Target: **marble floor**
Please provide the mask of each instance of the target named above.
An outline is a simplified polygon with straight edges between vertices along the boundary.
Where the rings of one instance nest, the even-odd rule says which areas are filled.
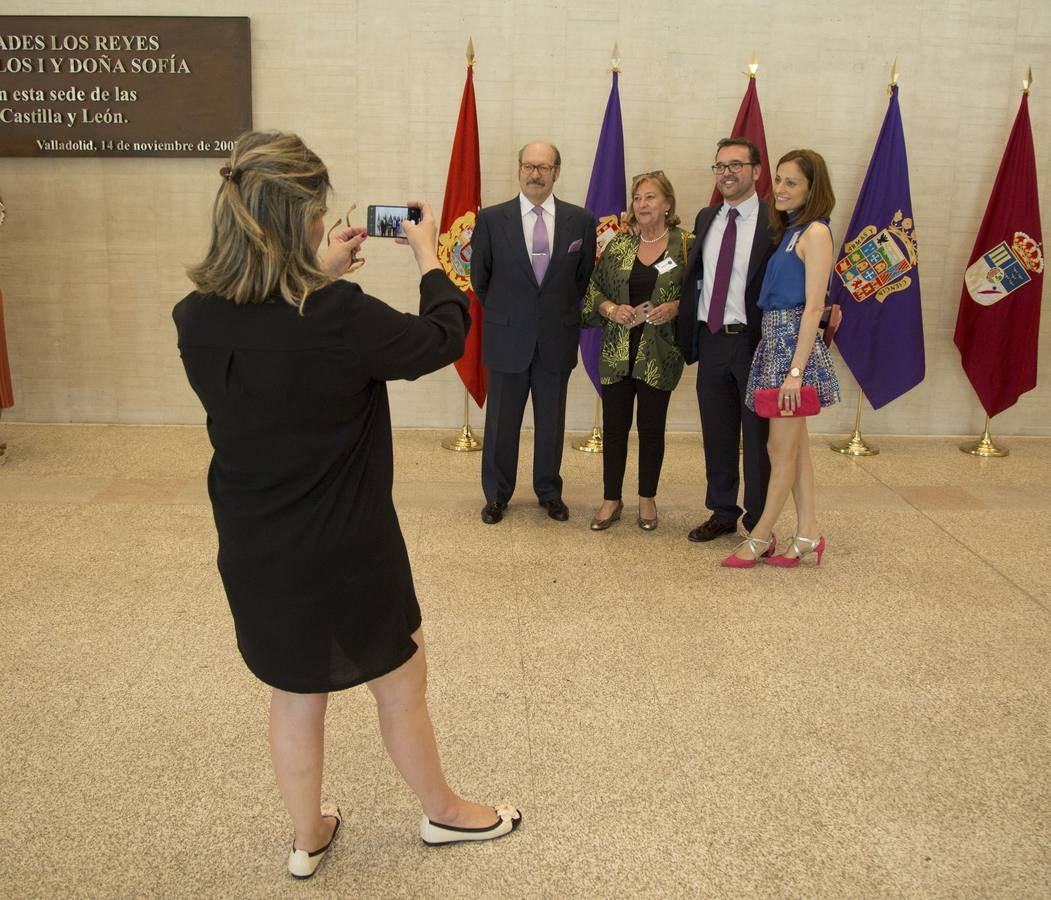
[[[0,615],[0,896],[7,897],[629,897],[1045,897],[1051,894],[1051,571],[1041,546],[1051,520],[1051,439],[1001,438],[1013,452],[1004,460],[980,460],[958,452],[958,439],[867,436],[882,454],[854,460],[827,451],[827,437],[813,439],[821,519],[829,549],[820,568],[724,570],[717,565],[734,543],[690,544],[685,533],[705,517],[703,463],[697,435],[670,435],[655,533],[640,532],[629,501],[624,520],[602,534],[586,528],[601,491],[600,458],[567,449],[563,471],[571,521],[549,521],[528,490],[531,455],[524,442],[519,493],[497,527],[480,522],[479,455],[444,452],[434,430],[396,432],[396,499],[425,616],[433,712],[450,782],[479,799],[513,799],[526,813],[519,833],[491,844],[428,849],[418,841],[416,802],[383,753],[371,700],[363,688],[337,694],[330,705],[325,794],[347,813],[347,830],[313,882],[293,885],[283,866],[292,833],[269,770],[265,723],[268,692],[241,663],[214,563],[215,538],[203,480],[210,452],[202,428],[18,425],[0,425]],[[792,533],[790,511],[777,531]]]

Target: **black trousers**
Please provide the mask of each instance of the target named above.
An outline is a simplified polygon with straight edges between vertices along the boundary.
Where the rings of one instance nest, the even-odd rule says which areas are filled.
[[[743,527],[750,531],[760,518],[766,497],[770,468],[767,446],[769,423],[744,406],[744,398],[758,336],[747,332],[731,334],[721,331],[712,334],[704,323],[697,323],[698,368],[696,388],[700,412],[707,479],[706,506],[720,522],[735,523],[742,513],[738,500],[740,481],[739,448],[743,442],[744,494]]]
[[[516,487],[521,427],[527,399],[531,396],[533,406],[534,438],[533,487],[539,500],[561,499],[563,484],[560,471],[564,441],[567,389],[570,371],[550,372],[541,367],[538,355],[534,354],[530,367],[522,372],[510,373],[490,370],[489,374],[482,456],[482,487],[487,502],[509,502]]]
[[[621,500],[626,463],[628,439],[637,398],[637,429],[639,437],[639,497],[656,497],[665,448],[665,427],[671,392],[653,388],[630,375],[613,384],[602,386],[603,433],[603,472],[605,500]]]

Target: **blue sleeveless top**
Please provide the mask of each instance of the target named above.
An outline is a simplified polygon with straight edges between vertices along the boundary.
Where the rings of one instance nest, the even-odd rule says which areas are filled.
[[[803,232],[811,223],[801,226],[793,226],[794,213],[789,213],[789,224],[777,249],[769,260],[757,305],[762,310],[782,310],[805,306],[805,265],[795,252],[796,243]],[[828,225],[830,219],[822,217],[815,220]]]

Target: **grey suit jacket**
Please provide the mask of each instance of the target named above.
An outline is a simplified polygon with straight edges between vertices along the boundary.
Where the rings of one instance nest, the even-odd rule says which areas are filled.
[[[577,365],[579,328],[581,320],[580,305],[594,265],[596,245],[596,224],[593,215],[583,208],[555,199],[555,232],[551,258],[542,283],[536,281],[524,237],[520,203],[517,195],[513,200],[482,209],[478,215],[471,242],[471,283],[484,311],[482,341],[483,362],[490,370],[513,373],[526,370],[537,352],[543,368],[552,372],[568,371]]]
[[[703,250],[704,240],[722,204],[721,202],[702,209],[697,215],[694,229],[696,238],[687,261],[678,319],[678,340],[687,365],[697,361],[695,333],[700,295],[697,282],[703,277]],[[748,330],[754,343],[758,343],[761,333],[761,311],[757,306],[767,262],[773,250],[768,224],[769,204],[760,200],[754,239],[749,259],[745,293],[745,301]]]

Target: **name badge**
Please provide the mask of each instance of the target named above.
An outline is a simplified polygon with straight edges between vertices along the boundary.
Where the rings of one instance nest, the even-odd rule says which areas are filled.
[[[672,270],[677,267],[677,263],[672,258],[665,257],[654,265],[654,267],[659,274],[664,274]]]

